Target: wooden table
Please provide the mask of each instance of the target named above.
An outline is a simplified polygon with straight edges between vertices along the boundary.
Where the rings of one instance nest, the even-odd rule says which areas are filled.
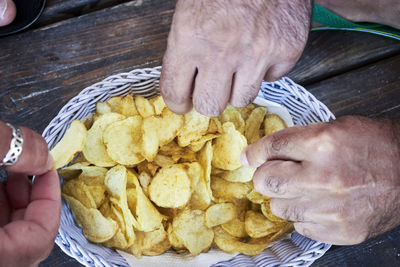
[[[46,8],[40,19],[27,31],[0,39],[0,119],[14,124],[27,126],[40,133],[66,102],[86,87],[110,75],[135,69],[160,65],[164,51],[175,4],[175,0],[138,0],[134,1],[112,0],[48,0]],[[289,76],[295,81],[305,87],[321,101],[325,103],[337,117],[347,114],[356,114],[372,117],[385,117],[400,121],[400,42],[364,33],[336,31],[311,32],[304,54]],[[312,265],[315,266],[400,266],[400,226],[390,232],[356,246],[334,247]],[[42,262],[40,266],[81,266],[75,260],[63,254],[56,245],[49,258]]]

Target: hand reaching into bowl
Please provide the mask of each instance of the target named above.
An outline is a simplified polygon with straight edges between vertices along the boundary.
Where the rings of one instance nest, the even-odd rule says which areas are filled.
[[[321,123],[289,128],[267,136],[248,146],[242,154],[243,164],[258,168],[254,175],[253,180],[256,190],[265,195],[271,197],[271,211],[278,216],[294,222],[295,229],[300,233],[312,239],[336,245],[347,245],[356,244],[392,229],[400,224],[400,124],[385,120],[378,120],[353,116],[346,116],[330,123]]]
[[[4,168],[9,174],[6,183],[0,183],[0,252],[1,266],[27,266],[36,265],[47,257],[52,250],[59,225],[61,204],[60,188],[58,176],[55,171],[51,171],[52,161],[49,155],[46,142],[40,135],[29,129],[21,127],[23,140],[22,151],[19,156],[8,152],[19,146],[10,146],[10,140],[15,139],[12,135],[12,128],[0,121],[0,159],[8,159],[11,165],[12,159],[17,159],[16,163]],[[27,175],[36,175],[34,182],[30,182]]]
[[[218,116],[224,109],[228,102],[237,107],[243,107],[251,103],[257,95],[263,77],[268,81],[274,81],[289,72],[299,58],[306,43],[310,26],[311,6],[311,0],[289,1],[274,0],[268,1],[258,0],[254,1],[230,0],[213,1],[209,0],[186,0],[178,1],[169,36],[167,50],[164,57],[162,74],[160,80],[161,91],[165,101],[170,109],[176,113],[182,114],[191,110],[193,104],[197,111],[207,116]]]

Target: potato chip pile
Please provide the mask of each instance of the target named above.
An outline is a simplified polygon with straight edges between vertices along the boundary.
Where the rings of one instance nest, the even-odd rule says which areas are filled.
[[[270,242],[293,229],[292,224],[273,215],[269,207],[269,199],[253,190],[252,180],[255,169],[243,167],[240,161],[241,151],[249,144],[272,132],[285,128],[285,123],[276,115],[267,113],[267,108],[252,104],[244,108],[229,107],[218,117],[210,118],[193,111],[184,115],[176,115],[168,109],[160,96],[148,100],[140,96],[128,95],[124,97],[114,97],[105,102],[97,102],[95,114],[86,123],[74,120],[63,138],[51,152],[57,169],[75,158],[72,164],[60,170],[59,174],[65,179],[62,189],[63,195],[87,239],[111,248],[121,249],[139,257],[143,255],[159,255],[172,247],[177,253],[189,252],[193,255],[208,251],[213,245],[227,252],[237,252],[249,255],[257,255],[267,247]]]

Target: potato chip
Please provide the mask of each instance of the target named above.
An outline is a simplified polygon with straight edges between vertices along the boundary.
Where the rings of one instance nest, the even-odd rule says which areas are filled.
[[[82,227],[83,233],[90,241],[100,243],[108,240],[112,238],[115,234],[118,228],[117,224],[114,220],[105,218],[100,212],[99,210],[85,207],[84,205],[74,198],[66,195],[63,196],[68,203],[70,208],[74,215],[78,225]]]
[[[212,167],[211,170],[211,175],[216,176],[218,176],[225,172],[224,170],[218,168]]]
[[[246,121],[250,115],[252,111],[256,108],[256,105],[254,104],[249,104],[248,106],[241,108],[239,108],[239,111],[244,121]]]
[[[104,103],[107,103],[110,107],[112,112],[115,113],[120,113],[120,109],[122,98],[120,97],[113,97],[109,99]]]
[[[208,141],[198,155],[198,159],[200,164],[202,168],[202,179],[205,185],[206,185],[206,189],[209,196],[210,200],[213,200],[213,194],[211,188],[211,175],[212,161],[213,153],[211,141]]]
[[[106,127],[103,133],[103,141],[106,146],[108,155],[110,156],[112,160],[120,164],[127,165],[134,165],[139,163],[143,161],[144,157],[140,154],[141,148],[141,134],[142,118],[139,116],[131,116],[131,117],[111,123]]]
[[[205,134],[207,135],[203,135],[200,139],[194,141],[189,145],[189,149],[193,151],[193,152],[197,152],[202,149],[204,145],[207,141],[212,140],[220,136],[219,134]]]
[[[267,111],[266,107],[256,107],[250,114],[246,121],[246,125],[245,136],[249,144],[253,143],[261,138],[259,130],[264,120],[264,117]]]
[[[150,201],[144,193],[141,187],[137,178],[133,173],[128,171],[127,175],[133,177],[135,185],[136,193],[136,199],[135,216],[138,223],[138,230],[146,232],[154,231],[162,226],[162,221],[164,220],[164,216],[162,216]]]
[[[226,108],[222,114],[218,117],[221,123],[223,124],[226,122],[232,122],[234,125],[236,130],[240,132],[243,136],[245,129],[245,122],[242,117],[238,109],[229,104],[228,104]]]
[[[286,124],[278,115],[274,114],[267,114],[264,121],[264,135],[267,135],[281,130],[287,128],[287,126]]]
[[[292,222],[288,222],[280,224],[280,228],[278,232],[274,233],[273,235],[269,237],[271,241],[273,241],[279,238],[284,235],[284,234],[289,233],[294,231],[294,226]]]
[[[156,117],[150,116],[151,117],[147,117],[143,120],[142,131],[142,155],[149,161],[153,161],[153,160],[156,156],[158,152],[159,146],[159,140],[157,132],[159,127],[160,127],[160,119]]]
[[[160,154],[157,154],[153,161],[155,164],[161,167],[166,167],[175,164],[176,162],[172,157]]]
[[[120,226],[124,227],[126,231],[122,231],[126,238],[128,245],[130,245],[134,242],[135,234],[133,228],[134,226],[137,230],[139,227],[138,221],[136,221],[128,207],[126,186],[127,182],[127,171],[125,167],[120,165],[117,165],[108,171],[105,178],[104,182],[108,192],[110,195],[110,200],[113,206],[112,208],[120,209],[123,217],[123,220],[119,222]]]
[[[213,194],[213,196],[217,198],[221,198],[226,200],[230,200],[235,198],[242,199],[246,198],[247,195],[251,190],[252,189],[250,185],[246,183],[233,182],[229,182],[223,179],[216,176],[212,176],[211,179],[211,187]]]
[[[270,199],[266,200],[262,203],[261,204],[261,211],[264,216],[270,221],[280,223],[288,222],[286,220],[279,217],[273,214],[270,208]]]
[[[168,143],[161,146],[160,147],[160,154],[171,156],[174,155],[183,155],[186,151],[186,149],[179,146],[175,141],[172,141]]]
[[[228,222],[221,225],[222,228],[228,233],[232,236],[239,238],[243,238],[248,236],[248,235],[245,229],[245,222],[237,218],[233,218],[232,220]]]
[[[247,146],[247,142],[244,136],[237,131],[234,126],[231,122],[227,122],[223,124],[223,134],[214,141],[213,148],[213,153],[212,164],[214,167],[226,170],[234,170],[242,166],[240,159],[240,155],[243,149]]]
[[[154,176],[160,167],[160,166],[154,163],[151,162],[147,164],[147,168],[152,176]]]
[[[162,111],[161,118],[162,118],[159,125],[157,127],[157,133],[159,141],[160,146],[163,146],[169,143],[175,138],[182,127],[184,122],[184,116],[182,115],[177,115],[167,108],[166,108]]]
[[[105,193],[106,191],[106,187],[103,185],[94,185],[90,186],[87,186],[88,191],[93,198],[94,202],[95,202],[96,208],[98,208],[106,201],[106,197]]]
[[[215,204],[209,207],[206,212],[205,214],[206,224],[207,227],[211,228],[218,225],[226,223],[230,221],[236,217],[236,209],[233,203],[220,203],[219,204]]]
[[[228,233],[232,236],[240,238],[248,237],[248,235],[245,229],[245,218],[246,212],[249,208],[249,202],[247,199],[243,198],[244,199],[233,199],[231,200],[234,205],[236,209],[236,218],[235,218],[228,222],[221,225],[222,228]]]
[[[207,185],[203,178],[203,171],[201,166],[197,161],[192,163],[187,163],[181,164],[184,166],[189,178],[191,182],[192,193],[189,205],[191,209],[196,209],[205,210],[210,205],[211,201],[211,197],[207,189]]]
[[[222,124],[221,123],[217,117],[211,117],[210,120],[208,128],[206,133],[208,134],[212,133],[217,134],[217,133],[221,133],[223,132],[222,128]]]
[[[270,239],[268,237],[264,238],[256,239],[250,239],[247,243],[243,242],[238,238],[230,235],[218,226],[214,228],[215,237],[214,241],[217,246],[222,250],[226,252],[236,252],[244,254],[249,256],[253,256],[257,255],[263,251],[270,243]]]
[[[261,204],[265,201],[269,199],[269,198],[259,193],[253,189],[247,196],[247,197],[252,203]]]
[[[154,256],[159,255],[163,253],[171,247],[168,237],[167,233],[162,226],[160,228],[150,232],[138,232],[137,235],[136,242],[131,247],[133,251],[137,251],[134,255],[138,257],[142,254],[148,256]],[[140,254],[138,253],[138,247],[140,251]]]
[[[183,166],[179,165],[172,165],[167,167],[161,168],[159,172],[154,176],[149,187],[149,194],[150,198],[157,206],[171,208],[180,208],[186,205],[190,199],[191,193],[191,183],[189,178]]]
[[[162,97],[162,96],[158,95],[160,96],[153,97],[155,98],[150,99],[150,103],[153,105],[155,113],[155,115],[161,115],[162,113],[162,112],[166,106],[166,105]]]
[[[151,117],[149,116],[155,115],[154,106],[149,102],[150,101],[142,96],[138,95],[135,99],[136,108],[139,114],[144,118]]]
[[[255,238],[265,237],[278,231],[279,227],[277,229],[277,227],[276,223],[269,221],[263,214],[249,210],[246,212],[245,225],[245,229],[249,236]]]
[[[185,250],[185,247],[182,241],[177,237],[176,236],[174,232],[173,233],[173,228],[171,223],[169,223],[168,226],[167,230],[168,236],[169,241],[171,245],[174,249],[175,250],[180,251]],[[173,217],[175,217],[174,215]]]
[[[100,115],[112,112],[111,108],[107,103],[99,101],[99,102],[96,103],[96,113]]]
[[[122,97],[120,105],[120,110],[119,112],[123,115],[127,117],[139,115],[139,112],[137,111],[135,102],[132,96],[133,95],[127,95],[123,97]]]
[[[186,148],[185,150],[186,152],[184,154],[180,155],[172,155],[172,159],[180,163],[190,162],[194,162],[197,161],[197,154],[195,152],[191,151],[189,150],[191,149]]]
[[[125,116],[115,113],[109,113],[102,115],[97,119],[89,130],[87,136],[86,143],[83,149],[83,153],[86,159],[91,163],[97,166],[104,167],[110,167],[116,165],[116,162],[108,155],[106,147],[103,141],[103,133],[107,126],[116,121],[123,120]]]
[[[88,133],[85,126],[82,122],[78,120],[73,120],[69,128],[66,132],[63,137],[55,146],[50,152],[53,159],[53,169],[57,169],[64,166],[72,160],[76,154],[80,152],[83,148],[85,144]]]
[[[232,171],[226,171],[219,175],[221,177],[226,180],[232,182],[242,182],[242,183],[251,181],[253,177],[253,175],[256,170],[256,168],[250,168],[242,166],[242,167]]]
[[[204,135],[208,129],[210,118],[199,113],[193,109],[193,110],[188,113],[184,114],[184,122],[183,126],[178,134],[178,145],[182,147],[188,146],[192,141],[200,139]]]
[[[204,212],[200,210],[191,210],[187,209],[174,218],[172,223],[173,231],[177,238],[182,241],[182,242],[192,255],[197,255],[204,251],[209,249],[213,241],[214,233],[212,229],[208,228],[205,224],[204,216]]]
[[[88,162],[79,162],[81,163],[76,163],[69,166],[63,168],[58,171],[58,172],[65,180],[69,180],[75,178],[76,178],[82,173],[82,169],[85,167],[89,166],[91,164]]]
[[[138,175],[138,179],[145,195],[148,196],[148,188],[151,182],[152,178],[147,172],[142,172]]]
[[[86,185],[81,181],[76,179],[72,179],[74,180],[70,180],[63,184],[62,189],[63,194],[73,197],[84,205],[85,207],[90,208],[97,208],[96,202],[94,200]]]
[[[105,176],[108,170],[108,169],[102,167],[92,166],[87,166],[82,168],[82,172],[79,176],[79,180],[83,181],[86,185],[91,186],[104,186],[104,182]]]

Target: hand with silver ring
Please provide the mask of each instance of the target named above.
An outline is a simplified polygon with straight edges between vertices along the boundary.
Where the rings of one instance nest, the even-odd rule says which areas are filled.
[[[0,183],[0,252],[1,266],[36,266],[49,255],[54,245],[54,241],[59,227],[61,204],[60,185],[56,171],[51,170],[52,160],[45,140],[37,133],[27,128],[8,125],[0,121],[0,167],[9,172],[5,183]],[[28,175],[36,175],[33,183],[28,179]]]

